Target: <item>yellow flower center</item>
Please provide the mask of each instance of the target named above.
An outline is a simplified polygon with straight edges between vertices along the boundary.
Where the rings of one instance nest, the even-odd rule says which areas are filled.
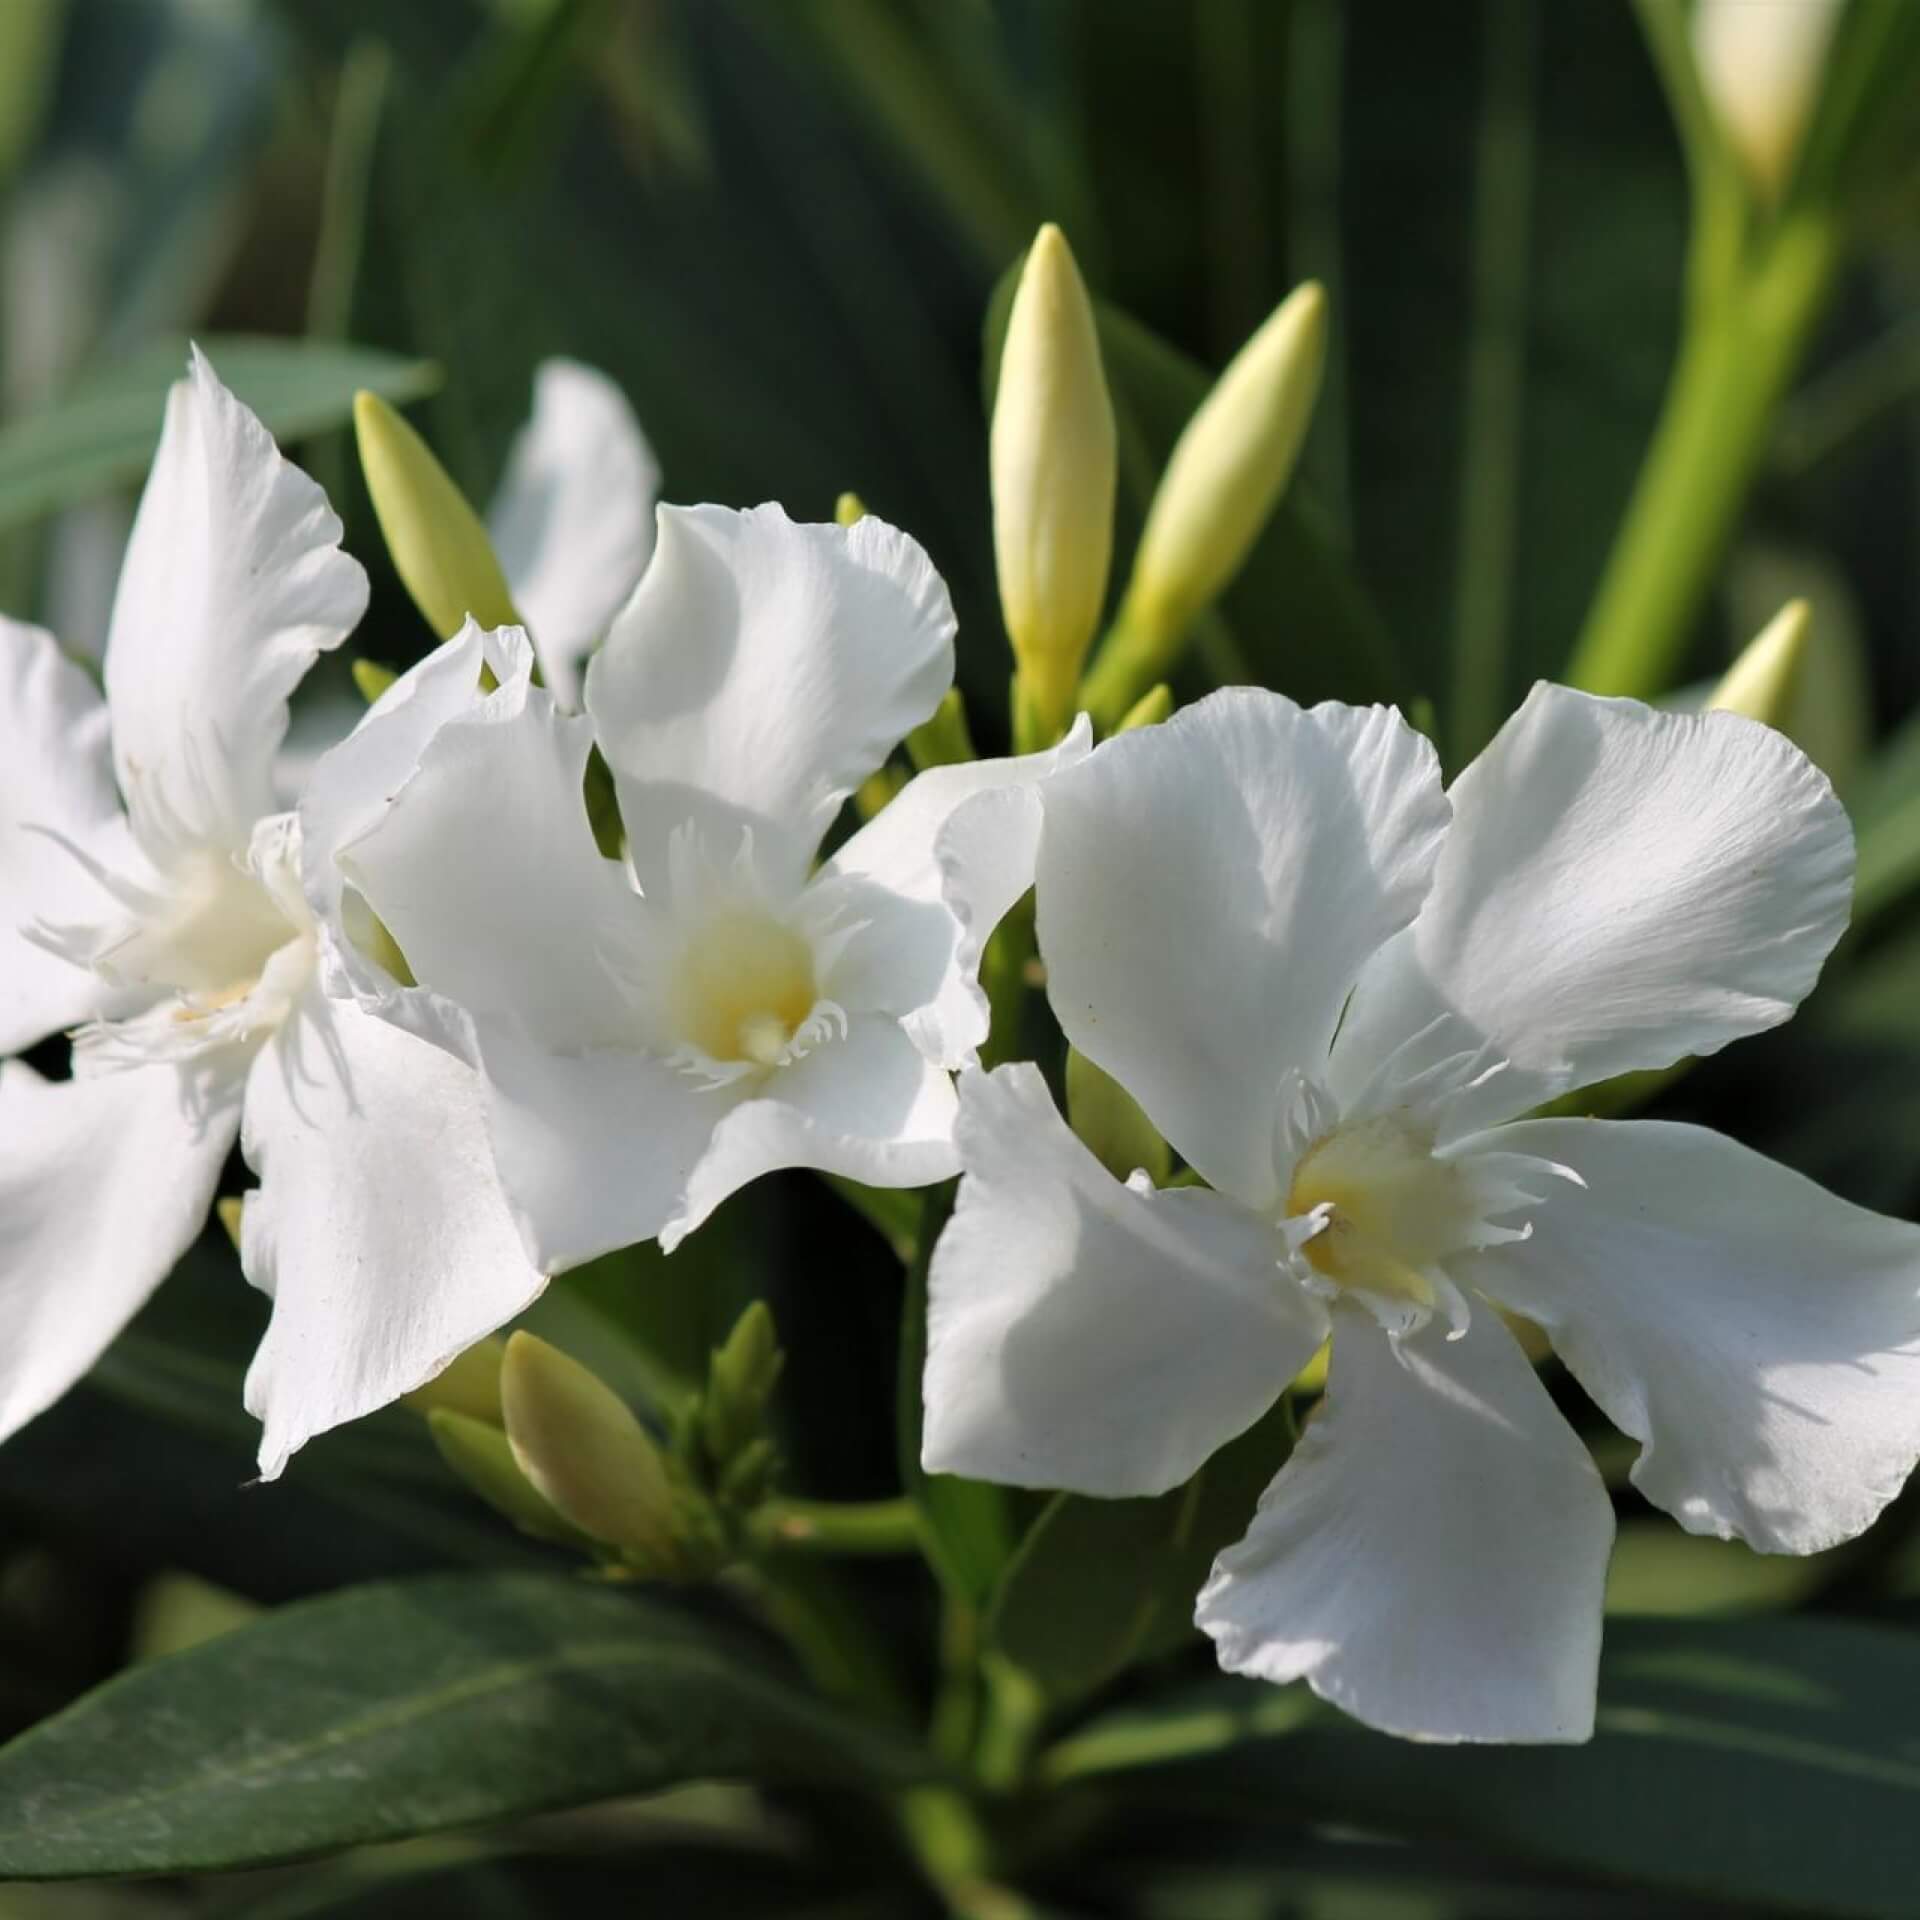
[[[687,1042],[713,1060],[768,1067],[784,1063],[795,1035],[813,1010],[818,997],[810,945],[798,934],[763,912],[739,908],[710,917],[681,953],[675,985],[680,1029]]]
[[[1431,1274],[1446,1256],[1472,1243],[1476,1210],[1460,1173],[1433,1154],[1431,1137],[1398,1115],[1385,1115],[1340,1128],[1313,1144],[1298,1163],[1288,1195],[1287,1214],[1299,1217],[1326,1208],[1327,1224],[1302,1250],[1314,1269],[1342,1287],[1431,1308],[1438,1302]]]

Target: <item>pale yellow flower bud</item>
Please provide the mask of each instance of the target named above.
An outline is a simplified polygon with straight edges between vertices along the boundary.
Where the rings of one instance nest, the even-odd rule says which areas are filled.
[[[1123,622],[1176,640],[1232,580],[1273,511],[1294,469],[1320,387],[1327,339],[1326,298],[1320,285],[1308,281],[1287,297],[1238,353],[1193,415],[1173,451],[1152,503],[1134,563]]]
[[[1699,0],[1692,13],[1692,41],[1702,89],[1762,201],[1778,201],[1792,174],[1822,79],[1829,44],[1840,10],[1839,0]]]
[[[485,629],[521,624],[485,526],[436,457],[409,424],[380,397],[362,389],[355,397],[354,418],[357,442],[369,493],[397,572],[428,623],[443,640],[459,632],[470,614]]]
[[[840,493],[836,502],[834,518],[836,523],[843,528],[853,526],[866,516],[867,510],[860,496],[852,491]]]
[[[1110,567],[1116,475],[1116,428],[1091,304],[1065,236],[1051,223],[1041,228],[1027,256],[1009,315],[990,434],[994,536],[1001,604],[1032,723],[1043,736],[1057,737],[1071,720],[1080,668],[1103,612]]]
[[[642,1557],[660,1571],[672,1568],[679,1560],[673,1524],[674,1494],[661,1451],[625,1403],[584,1365],[522,1330],[507,1341],[500,1377],[503,1416],[513,1458],[528,1481],[561,1516],[593,1538]]]
[[[1803,599],[1791,600],[1744,649],[1708,699],[1708,709],[1734,712],[1784,730],[1806,655],[1811,618],[1809,603]]]
[[[423,1414],[438,1409],[449,1410],[499,1426],[503,1422],[501,1380],[505,1343],[497,1336],[488,1336],[458,1354],[437,1376],[402,1397],[404,1404]]]

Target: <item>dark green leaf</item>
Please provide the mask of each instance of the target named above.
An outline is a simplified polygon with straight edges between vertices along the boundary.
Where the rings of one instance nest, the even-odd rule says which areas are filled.
[[[0,528],[14,526],[141,479],[157,446],[167,388],[185,371],[186,342],[165,342],[81,381],[53,406],[0,428]],[[439,374],[430,363],[370,349],[321,342],[239,336],[202,336],[200,344],[219,375],[283,443],[347,421],[355,391],[364,386],[399,404],[434,388]]]
[[[653,1602],[557,1575],[455,1575],[367,1586],[286,1608],[200,1648],[126,1673],[0,1751],[0,1876],[44,1878],[225,1868],[557,1808],[702,1778],[781,1778],[837,1784],[915,1778],[919,1757],[828,1708],[770,1666],[740,1637]]]
[[[1269,1818],[1276,1807],[1364,1820],[1373,1830],[1494,1847],[1512,1856],[1631,1879],[1643,1887],[1715,1897],[1738,1910],[1797,1909],[1837,1916],[1910,1915],[1920,1857],[1911,1838],[1920,1819],[1920,1769],[1912,1734],[1912,1703],[1920,1694],[1920,1646],[1905,1632],[1827,1618],[1718,1622],[1625,1620],[1609,1626],[1596,1739],[1584,1747],[1442,1748],[1383,1738],[1310,1703],[1304,1692],[1222,1680],[1094,1724],[1053,1751],[1049,1769],[1057,1780],[1099,1774],[1160,1798]]]
[[[1267,1416],[1221,1452],[1185,1487],[1155,1499],[1099,1500],[1061,1494],[1047,1507],[1006,1569],[987,1621],[988,1642],[1026,1671],[1055,1703],[1070,1701],[1095,1689],[1134,1661],[1174,1650],[1192,1635],[1193,1601],[1218,1551],[1244,1534],[1258,1499],[1290,1454],[1295,1433],[1290,1406],[1283,1398]]]

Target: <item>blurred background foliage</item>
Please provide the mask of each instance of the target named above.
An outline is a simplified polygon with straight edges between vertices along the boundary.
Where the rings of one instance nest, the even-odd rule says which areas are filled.
[[[431,640],[390,571],[340,420],[360,380],[400,398],[472,499],[488,498],[541,357],[567,353],[606,369],[632,397],[677,501],[779,502],[822,519],[847,487],[929,546],[961,614],[961,679],[983,751],[1004,744],[1008,663],[992,581],[981,341],[992,293],[1043,218],[1061,221],[1100,300],[1124,422],[1119,555],[1128,552],[1161,456],[1215,370],[1295,281],[1318,276],[1333,302],[1330,374],[1289,511],[1317,537],[1279,530],[1199,637],[1185,688],[1246,676],[1291,693],[1425,701],[1451,766],[1472,755],[1535,678],[1564,669],[1642,461],[1676,347],[1689,209],[1680,145],[1633,8],[1597,0],[407,0],[5,0],[0,29],[0,605],[98,651],[137,479],[189,331],[255,394],[338,504],[376,593],[359,652],[404,665]],[[1863,920],[1801,1020],[1667,1085],[1657,1110],[1718,1125],[1867,1204],[1911,1214],[1920,1195],[1920,644],[1920,195],[1910,179],[1864,230],[1785,406],[1689,647],[1685,680],[1710,678],[1789,593],[1813,599],[1820,666],[1803,736],[1836,777],[1863,830]],[[549,1563],[451,1483],[412,1416],[398,1410],[315,1444],[276,1488],[248,1490],[253,1437],[238,1385],[265,1314],[215,1228],[83,1389],[0,1452],[0,1733],[27,1726],[132,1659],[212,1633],[250,1609],[401,1571]],[[556,1286],[533,1323],[639,1401],[670,1408],[746,1300],[769,1297],[790,1355],[783,1398],[790,1486],[848,1500],[892,1493],[900,1265],[822,1184],[789,1176],[756,1184],[670,1264],[642,1249]],[[647,1912],[892,1913],[806,1801],[706,1790],[470,1841],[419,1842],[305,1870],[128,1888],[0,1889],[0,1916],[547,1913],[648,1889]],[[1510,1820],[1441,1847],[1380,1787],[1380,1838],[1324,1827],[1298,1761],[1237,1783],[1271,1797],[1267,1840],[1225,1825],[1226,1789],[1138,1807],[1060,1897],[1059,1911],[1180,1916],[1687,1913],[1712,1890]],[[1863,1543],[1803,1566],[1647,1525],[1614,1449],[1624,1524],[1613,1606],[1633,1615],[1832,1613],[1905,1624],[1920,1593],[1920,1505],[1905,1499]],[[932,1601],[906,1566],[875,1562],[856,1575],[907,1650],[930,1639]],[[388,357],[285,362],[232,336],[353,344]],[[337,659],[308,695],[316,738],[354,695]],[[1829,1911],[1816,1886],[1785,1873],[1771,1899]],[[1469,1777],[1525,1810],[1525,1773]],[[1879,1779],[1891,1818],[1911,1823],[1914,1799]]]

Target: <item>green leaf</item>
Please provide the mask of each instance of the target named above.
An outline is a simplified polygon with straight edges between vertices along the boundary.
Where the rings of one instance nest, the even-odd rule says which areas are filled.
[[[952,1476],[926,1473],[921,1466],[922,1386],[926,1347],[926,1278],[932,1250],[952,1206],[952,1183],[927,1191],[918,1238],[918,1251],[910,1269],[903,1308],[898,1390],[899,1470],[903,1487],[921,1517],[927,1554],[949,1594],[973,1607],[984,1603],[1013,1549],[1013,1522],[1009,1497],[1005,1489]]]
[[[1097,1775],[1155,1798],[1266,1819],[1278,1808],[1364,1821],[1379,1834],[1432,1837],[1726,1902],[1736,1911],[1795,1909],[1837,1916],[1906,1916],[1914,1908],[1913,1856],[1903,1840],[1920,1816],[1920,1766],[1912,1736],[1911,1702],[1920,1694],[1920,1645],[1905,1632],[1829,1618],[1714,1622],[1631,1620],[1611,1624],[1602,1669],[1597,1738],[1583,1747],[1440,1748],[1384,1738],[1311,1704],[1303,1692],[1221,1680],[1093,1724],[1051,1752],[1046,1771],[1057,1782]]]
[[[16,526],[142,478],[158,442],[167,389],[186,369],[186,342],[164,342],[81,380],[52,406],[0,428],[0,529]],[[397,404],[431,391],[440,377],[431,363],[371,349],[311,341],[242,336],[203,336],[199,342],[218,374],[284,444],[349,420],[354,391],[364,387]]]
[[[1224,1449],[1185,1487],[1154,1499],[1099,1500],[1063,1493],[1048,1505],[1007,1568],[986,1621],[987,1644],[1022,1668],[1056,1705],[1084,1696],[1138,1660],[1174,1651],[1192,1635],[1193,1602],[1218,1551],[1244,1534],[1261,1493],[1286,1461],[1296,1435],[1289,1402],[1283,1397],[1266,1417]]]
[[[920,1757],[824,1705],[762,1660],[749,1641],[676,1610],[566,1577],[462,1574],[364,1586],[286,1608],[195,1650],[127,1672],[0,1751],[0,1876],[33,1878],[192,1871],[248,1865],[715,1778],[901,1783],[922,1776]]]
[[[1198,621],[1182,678],[1209,686],[1246,679],[1281,689],[1304,702],[1326,698],[1407,702],[1417,690],[1394,652],[1393,644],[1322,512],[1295,479],[1219,606]],[[1120,477],[1115,579],[1123,582],[1141,524],[1173,445],[1212,384],[1214,375],[1126,315],[1096,300],[1095,312],[1119,436]],[[985,390],[989,414],[1013,291],[1022,261],[1017,259],[997,285],[988,307],[984,348]]]

